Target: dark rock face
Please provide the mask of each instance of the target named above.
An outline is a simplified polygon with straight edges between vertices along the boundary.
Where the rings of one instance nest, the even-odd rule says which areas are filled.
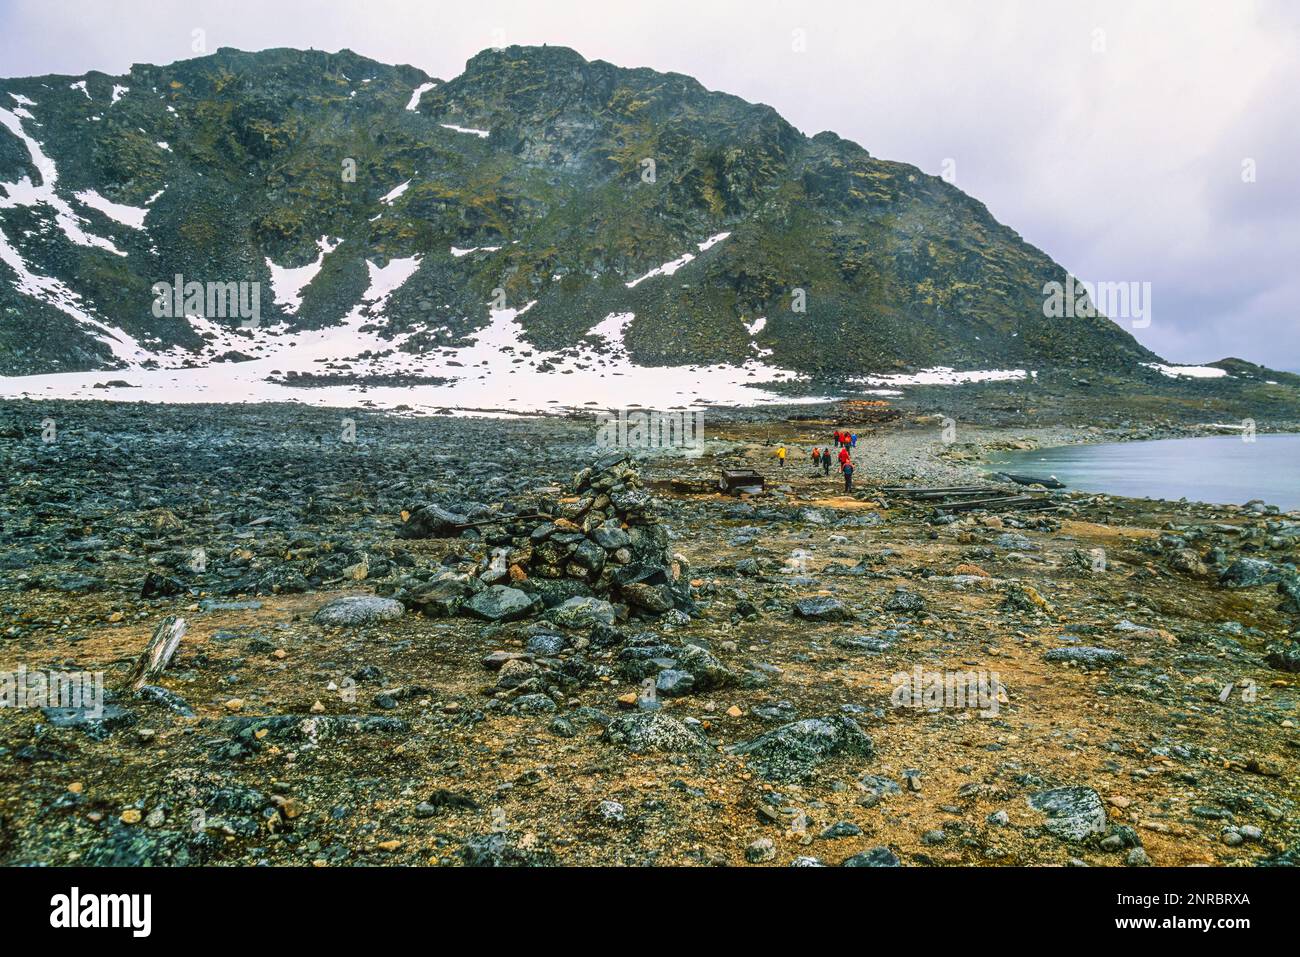
[[[815,767],[828,758],[838,755],[872,757],[874,744],[854,720],[842,715],[806,719],[790,723],[730,749],[731,753],[746,755],[765,779],[773,781],[797,781],[810,777]]]
[[[1107,825],[1107,816],[1101,797],[1090,787],[1064,787],[1036,793],[1027,799],[1030,807],[1046,816],[1044,827],[1051,833],[1067,841],[1078,842],[1092,835],[1105,833]]]
[[[642,364],[744,361],[752,342],[737,316],[776,315],[786,291],[816,276],[818,323],[770,322],[759,340],[782,366],[815,373],[856,374],[898,362],[988,368],[1092,364],[1161,379],[1138,364],[1155,357],[1105,317],[1044,317],[1041,289],[1066,271],[992,218],[983,204],[915,166],[884,161],[830,132],[807,138],[768,107],[707,90],[690,77],[617,67],[559,47],[511,47],[479,53],[460,76],[426,91],[413,111],[405,109],[413,90],[431,79],[415,67],[385,65],[347,51],[227,50],[169,65],[138,65],[119,78],[90,73],[87,97],[61,76],[0,81],[0,91],[29,98],[24,131],[40,142],[66,182],[149,211],[147,232],[90,223],[99,236],[109,233],[125,255],[63,243],[23,243],[33,218],[28,207],[5,211],[2,227],[39,275],[58,276],[104,322],[161,349],[205,344],[188,322],[160,324],[149,315],[150,284],[184,265],[184,274],[270,284],[266,260],[295,268],[315,260],[320,235],[340,238],[293,314],[263,295],[263,321],[310,329],[338,324],[356,304],[365,285],[365,261],[422,256],[420,268],[386,304],[392,334],[415,332],[415,346],[453,343],[488,321],[481,291],[503,280],[510,301],[536,303],[522,318],[529,339],[547,348],[572,345],[588,330],[590,315],[636,312],[627,347]],[[12,274],[0,268],[0,375],[114,367],[104,342],[55,305],[20,292]],[[726,229],[733,234],[693,261],[691,336],[679,335],[678,282],[626,283]],[[0,128],[0,183],[38,176],[26,144]],[[363,141],[370,176],[357,178],[340,202],[338,165],[319,158],[350,156]],[[659,181],[643,183],[640,162],[652,144]],[[500,246],[495,253],[454,258],[452,247]],[[127,90],[99,123],[114,84]],[[443,124],[491,131],[487,138],[458,132]],[[403,181],[407,191],[387,204],[381,199]],[[490,185],[471,171],[495,169]]]

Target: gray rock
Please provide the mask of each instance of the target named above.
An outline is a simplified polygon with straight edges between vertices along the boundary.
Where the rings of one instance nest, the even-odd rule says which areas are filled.
[[[1243,588],[1279,582],[1287,575],[1286,570],[1270,562],[1260,559],[1243,557],[1236,560],[1220,573],[1219,582],[1222,586],[1230,588]]]
[[[313,620],[322,625],[350,627],[384,621],[390,621],[401,617],[405,610],[402,603],[393,599],[370,596],[338,598],[326,604],[316,612]]]
[[[467,840],[459,853],[465,865],[475,867],[516,867],[549,866],[554,864],[553,852],[527,845],[508,832],[495,832],[485,835],[476,835]]]
[[[711,653],[698,645],[686,644],[675,655],[676,667],[691,674],[694,680],[694,686],[696,691],[707,691],[729,686],[735,682],[735,675],[729,670]]]
[[[1102,799],[1093,788],[1076,786],[1060,788],[1039,792],[1026,799],[1030,807],[1046,816],[1044,827],[1051,833],[1067,841],[1081,841],[1092,834],[1105,833],[1107,825],[1107,817]]]
[[[515,588],[503,585],[494,585],[474,595],[463,604],[462,609],[475,617],[489,621],[513,621],[527,617],[540,609],[541,603],[540,599]]]
[[[132,725],[136,720],[134,714],[119,705],[106,703],[97,709],[70,707],[46,707],[41,709],[44,718],[53,726],[59,728],[78,728],[95,740],[102,740],[114,731]]]
[[[599,598],[576,596],[565,601],[548,612],[549,619],[558,626],[575,629],[593,628],[599,625],[613,625],[616,615],[613,605]]]
[[[884,610],[899,613],[913,614],[922,612],[925,607],[924,598],[914,593],[900,589],[893,594],[884,606]]]
[[[1099,668],[1121,663],[1127,660],[1125,654],[1114,650],[1090,646],[1072,646],[1049,650],[1044,656],[1045,661],[1053,663],[1075,663],[1087,668]]]
[[[1267,648],[1265,660],[1269,667],[1278,670],[1291,673],[1300,673],[1300,642],[1294,641],[1286,641],[1270,644]]]
[[[764,734],[753,740],[733,746],[729,752],[746,756],[765,779],[772,781],[797,781],[811,776],[814,767],[830,757],[838,755],[869,757],[874,753],[872,741],[854,720],[843,714],[829,717],[811,718],[789,723]]]
[[[705,742],[701,734],[677,719],[658,711],[625,715],[614,718],[605,730],[604,737],[609,742],[621,744],[636,752],[655,752],[678,753],[704,750]]]
[[[826,596],[801,599],[794,603],[793,610],[795,615],[800,618],[812,621],[825,622],[834,622],[843,621],[853,617],[852,611],[837,598]]]
[[[676,697],[690,694],[694,690],[695,682],[694,676],[685,671],[674,669],[666,669],[658,673],[655,684],[656,691],[660,694],[669,697]]]
[[[847,867],[900,867],[899,859],[890,848],[878,846],[852,856],[844,860],[840,866]]]

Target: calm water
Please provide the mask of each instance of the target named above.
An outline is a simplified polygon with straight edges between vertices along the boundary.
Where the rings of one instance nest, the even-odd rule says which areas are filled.
[[[1286,510],[1300,509],[1300,434],[1259,434],[1254,442],[1244,442],[1240,436],[1230,435],[1111,444],[1074,446],[1007,454],[991,460],[995,469],[1040,476],[1053,475],[1072,489],[1141,498],[1187,499],[1220,504],[1242,504],[1256,498]]]

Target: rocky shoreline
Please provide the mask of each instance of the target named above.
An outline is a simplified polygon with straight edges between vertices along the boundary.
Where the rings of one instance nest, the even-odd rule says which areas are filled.
[[[0,494],[0,669],[47,673],[102,672],[110,694],[102,713],[43,707],[0,708],[0,859],[9,864],[622,865],[1292,865],[1298,859],[1300,516],[1255,508],[1058,493],[1047,511],[953,513],[885,490],[898,485],[988,483],[983,457],[1004,448],[1184,435],[1197,426],[958,424],[955,441],[944,442],[939,415],[874,416],[863,404],[715,412],[702,450],[601,450],[590,416],[521,419],[423,418],[287,406],[145,406],[110,403],[0,402],[0,456],[11,479]],[[122,684],[150,635],[170,615],[189,624],[173,662],[137,694]],[[838,424],[859,431],[857,491],[801,459]],[[764,494],[726,497],[712,488],[722,468],[765,473]],[[777,467],[777,442],[801,455]]]

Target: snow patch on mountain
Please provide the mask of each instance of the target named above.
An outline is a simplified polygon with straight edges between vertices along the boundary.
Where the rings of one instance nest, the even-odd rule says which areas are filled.
[[[1187,366],[1156,363],[1142,363],[1148,367],[1154,369],[1171,378],[1185,377],[1192,378],[1220,378],[1229,376],[1226,370],[1211,366]]]
[[[43,183],[36,187],[26,175],[16,183],[0,183],[7,196],[0,198],[0,208],[45,204],[54,210],[57,224],[68,239],[79,245],[106,250],[120,256],[126,255],[109,240],[88,233],[83,229],[84,221],[55,190],[58,174],[56,165],[44,152],[40,144],[24,130],[21,119],[9,110],[0,107],[0,122],[24,143]]]
[[[380,198],[380,202],[386,205],[392,205],[400,196],[404,194],[409,187],[411,181],[407,180]]]
[[[958,371],[951,368],[939,366],[909,374],[884,374],[864,376],[852,380],[875,386],[934,385],[957,385],[970,383],[1020,380],[1037,376],[1037,372],[1027,372],[1023,369],[1007,370],[976,370]]]
[[[318,256],[314,261],[300,267],[279,267],[267,256],[266,264],[271,274],[271,280],[274,302],[283,307],[290,313],[296,313],[301,305],[302,292],[310,285],[322,267],[326,256],[333,252],[341,244],[341,240],[332,240],[327,236],[322,236],[317,242]]]
[[[417,111],[423,94],[433,89],[437,85],[436,81],[421,84],[415,88],[409,101],[406,106],[406,111]]]
[[[474,135],[483,138],[488,138],[491,131],[458,126],[454,124],[443,123],[439,126],[461,133]]]
[[[116,222],[137,230],[144,230],[148,208],[140,208],[112,202],[94,190],[85,190],[74,194],[75,198],[84,205],[97,210]]]
[[[626,288],[630,289],[649,279],[661,276],[670,276],[693,260],[697,255],[689,252],[676,259],[664,264],[649,272],[625,284]],[[730,236],[730,232],[722,232],[696,244],[701,253],[706,251]]]

